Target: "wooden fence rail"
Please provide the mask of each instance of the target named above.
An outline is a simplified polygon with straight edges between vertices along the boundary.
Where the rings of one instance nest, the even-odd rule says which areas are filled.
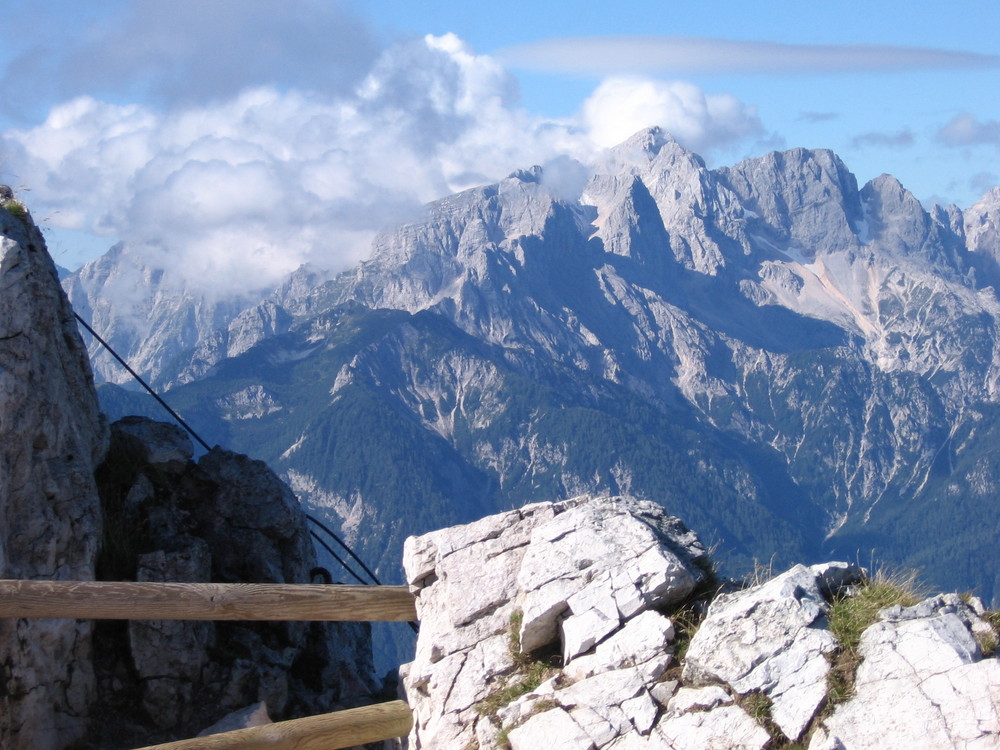
[[[0,580],[0,618],[130,619],[316,621],[416,621],[415,599],[406,586],[366,586],[311,584],[261,584]]]
[[[333,750],[407,735],[412,727],[412,712],[403,700],[380,704],[238,730],[192,739],[145,747],[141,750]]]
[[[173,620],[351,621],[391,621],[414,622],[417,618],[414,597],[405,586],[363,586],[316,584],[244,584],[139,582],[0,580],[0,618],[39,618]],[[334,750],[408,735],[413,723],[412,713],[405,702],[396,701],[143,748],[153,750]]]

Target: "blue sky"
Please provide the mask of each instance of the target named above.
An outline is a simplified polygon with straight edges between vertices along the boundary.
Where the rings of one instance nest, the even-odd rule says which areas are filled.
[[[121,240],[141,249],[149,264],[189,268],[189,281],[251,285],[269,283],[306,260],[337,269],[362,259],[377,228],[414,216],[421,203],[563,154],[583,160],[641,127],[659,123],[716,167],[775,149],[802,147],[834,149],[863,183],[884,172],[893,174],[920,199],[969,205],[1000,180],[1000,5],[993,0],[946,3],[876,2],[559,3],[515,0],[500,3],[295,0],[75,0],[0,1],[0,181],[12,183],[42,224],[57,262],[73,268]]]

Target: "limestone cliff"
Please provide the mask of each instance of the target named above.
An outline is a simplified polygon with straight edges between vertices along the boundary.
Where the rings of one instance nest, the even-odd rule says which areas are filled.
[[[59,285],[56,269],[45,248],[44,240],[22,204],[14,199],[8,187],[0,187],[0,578],[93,579],[102,516],[93,474],[106,448],[106,427],[100,414],[86,356],[71,309]],[[63,747],[82,734],[95,691],[90,654],[91,623],[65,620],[6,620],[0,620],[0,748],[46,750]]]
[[[860,750],[888,748],[996,747],[1000,741],[1000,663],[995,656],[997,633],[978,599],[944,595],[917,602],[906,588],[867,578],[863,569],[844,563],[802,566],[760,582],[715,582],[699,539],[656,503],[616,497],[539,504],[407,540],[404,563],[422,623],[414,661],[401,669],[403,689],[416,715],[409,748],[548,750],[648,749],[690,750],[800,746],[815,750]]]

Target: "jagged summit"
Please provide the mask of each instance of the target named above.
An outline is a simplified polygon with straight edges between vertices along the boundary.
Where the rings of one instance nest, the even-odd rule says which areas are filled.
[[[380,233],[368,260],[333,279],[302,283],[234,313],[206,307],[177,334],[178,318],[167,317],[131,351],[122,329],[123,352],[156,351],[154,381],[185,384],[171,396],[195,412],[214,442],[262,449],[308,502],[361,540],[371,534],[370,551],[392,567],[405,534],[530,501],[603,491],[651,497],[716,536],[734,566],[765,558],[812,560],[832,554],[852,560],[860,548],[906,564],[924,565],[938,541],[950,563],[938,583],[953,588],[978,586],[987,599],[1000,590],[989,563],[996,558],[988,512],[1000,485],[993,461],[1000,432],[1000,315],[996,200],[986,199],[964,213],[955,208],[927,210],[893,177],[880,177],[861,187],[837,154],[823,149],[789,149],[714,170],[659,129],[642,131],[572,177],[587,180],[582,190],[552,190],[548,181],[561,167],[534,167],[431,203],[422,217]],[[386,480],[369,467],[399,465]]]

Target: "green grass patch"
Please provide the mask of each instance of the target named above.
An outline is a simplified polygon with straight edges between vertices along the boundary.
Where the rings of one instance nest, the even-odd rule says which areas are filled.
[[[558,668],[541,662],[535,662],[523,671],[516,672],[507,680],[505,685],[492,693],[476,705],[476,710],[480,715],[488,717],[495,717],[498,711],[518,698],[535,690],[544,682],[558,672]]]
[[[827,710],[847,700],[853,695],[855,674],[861,660],[858,650],[862,632],[876,622],[879,610],[893,606],[913,606],[921,600],[920,587],[917,582],[916,571],[903,574],[889,574],[881,572],[863,582],[852,595],[837,596],[832,603],[828,619],[829,629],[838,641],[838,649],[833,657],[828,679]]]
[[[988,610],[980,617],[993,628],[993,633],[977,634],[977,639],[984,657],[990,657],[997,653],[997,650],[1000,645],[1000,610]]]
[[[784,750],[791,747],[787,739],[772,717],[772,711],[773,705],[771,699],[764,693],[760,691],[754,691],[736,696],[736,703],[756,722],[767,731],[771,739],[766,747]]]
[[[24,204],[16,200],[9,200],[4,205],[5,210],[9,213],[22,221],[27,221],[29,215],[27,209]]]
[[[553,653],[538,655],[521,653],[519,633],[523,617],[522,611],[516,610],[511,615],[508,627],[508,650],[514,670],[500,686],[475,706],[476,712],[497,724],[497,713],[516,699],[535,690],[544,682],[557,674],[561,666],[558,653]]]

